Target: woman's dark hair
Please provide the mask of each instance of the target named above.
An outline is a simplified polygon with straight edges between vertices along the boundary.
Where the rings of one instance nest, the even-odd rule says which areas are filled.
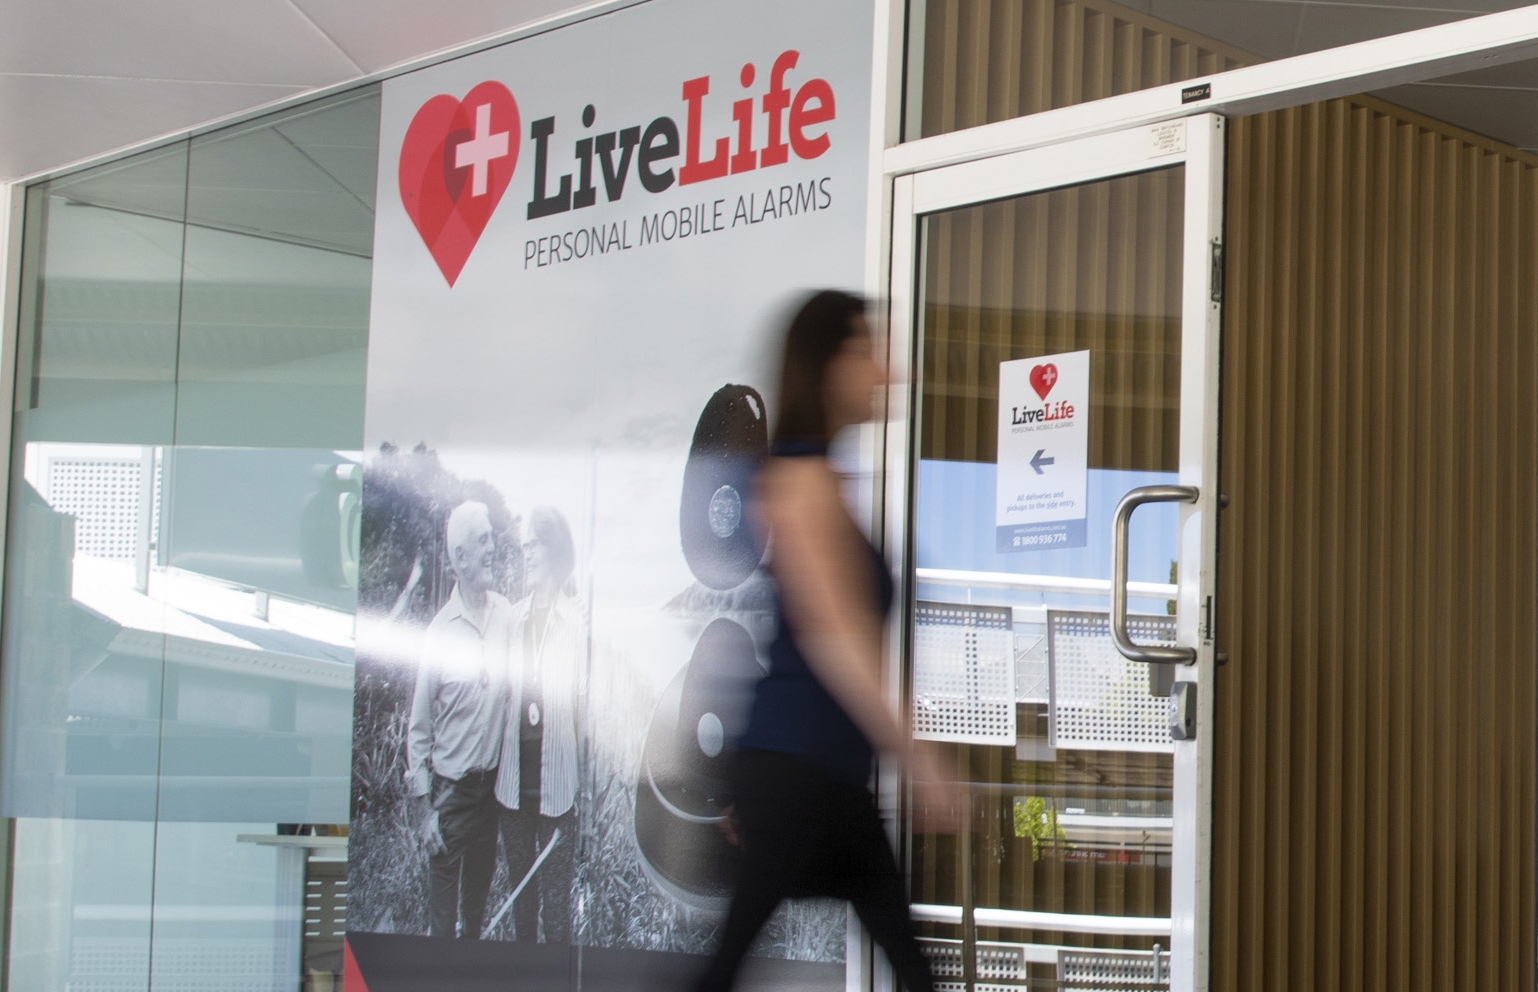
[[[557,580],[558,585],[565,586],[572,576],[575,566],[575,549],[568,523],[560,511],[549,505],[540,505],[533,508],[529,515],[529,532],[543,547],[550,571]]]
[[[864,314],[867,305],[863,299],[841,291],[825,290],[813,294],[798,310],[790,323],[785,336],[777,415],[773,435],[775,443],[790,441],[828,441],[830,432],[827,417],[825,389],[828,365],[856,331],[853,319]]]

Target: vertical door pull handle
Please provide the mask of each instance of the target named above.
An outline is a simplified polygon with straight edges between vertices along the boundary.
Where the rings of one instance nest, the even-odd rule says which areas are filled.
[[[1195,486],[1153,485],[1131,489],[1119,502],[1113,518],[1112,586],[1111,591],[1111,637],[1118,651],[1129,660],[1149,664],[1193,664],[1197,658],[1195,648],[1139,645],[1132,641],[1128,631],[1128,567],[1130,519],[1135,508],[1148,503],[1169,502],[1196,502],[1200,492]]]

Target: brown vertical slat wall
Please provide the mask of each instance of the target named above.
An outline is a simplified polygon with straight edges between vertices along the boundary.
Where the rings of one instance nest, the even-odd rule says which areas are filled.
[[[937,214],[925,220],[923,400],[920,457],[993,463],[996,459],[998,365],[1002,360],[1091,349],[1090,467],[1173,472],[1178,464],[1181,251],[1185,171],[1175,167]]]
[[[1221,485],[1232,501],[1221,523],[1219,645],[1232,659],[1219,672],[1213,894],[1214,990],[1518,990],[1535,988],[1535,676],[1538,579],[1538,160],[1370,99],[1332,101],[1230,122]]]
[[[1104,0],[922,0],[925,8],[920,136],[929,136],[1220,72],[1261,61],[1239,50]]]

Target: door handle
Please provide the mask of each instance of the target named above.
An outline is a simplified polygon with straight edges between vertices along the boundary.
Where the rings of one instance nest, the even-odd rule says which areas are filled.
[[[1129,660],[1149,664],[1193,664],[1197,658],[1195,648],[1140,645],[1133,642],[1128,631],[1128,566],[1130,521],[1133,511],[1144,504],[1163,502],[1195,502],[1200,497],[1197,487],[1174,485],[1153,485],[1134,488],[1121,499],[1114,513],[1111,597],[1111,637],[1118,651]]]

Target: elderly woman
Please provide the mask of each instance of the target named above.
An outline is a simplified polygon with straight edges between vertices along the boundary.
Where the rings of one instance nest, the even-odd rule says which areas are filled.
[[[517,940],[568,943],[571,937],[571,901],[576,838],[575,805],[578,783],[577,716],[578,693],[583,681],[586,639],[580,607],[573,594],[574,544],[565,516],[551,506],[536,506],[528,515],[528,538],[523,547],[527,596],[514,605],[509,685],[510,699],[495,790],[500,808],[500,833],[512,885],[523,885],[512,905]]]

